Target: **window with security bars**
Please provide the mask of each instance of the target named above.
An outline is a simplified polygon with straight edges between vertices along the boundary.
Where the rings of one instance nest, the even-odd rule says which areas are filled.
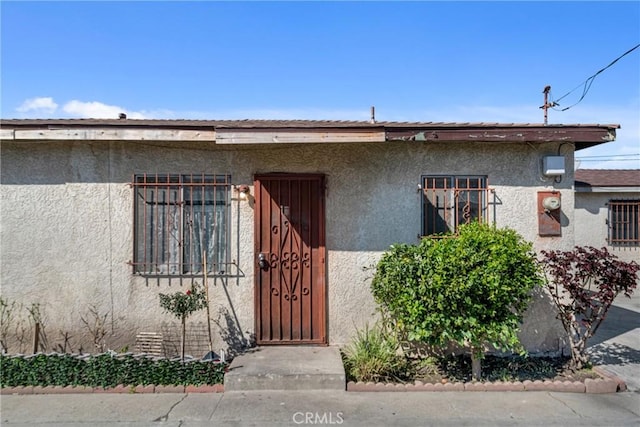
[[[222,271],[227,260],[229,237],[229,221],[230,175],[212,175],[144,174],[134,176],[132,185],[135,192],[134,259],[133,264],[135,273],[152,275],[203,275],[206,256],[207,274]]]
[[[450,232],[456,233],[458,225],[475,221],[484,222],[488,221],[488,195],[487,178],[480,176],[422,176],[422,190],[423,194],[422,201],[422,235],[427,236]]]
[[[608,225],[609,231],[608,235],[609,243],[613,245],[624,246],[636,246],[640,245],[640,200],[610,200],[608,203]]]

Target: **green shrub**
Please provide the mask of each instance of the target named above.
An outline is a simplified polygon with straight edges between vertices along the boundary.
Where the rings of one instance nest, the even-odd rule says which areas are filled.
[[[25,386],[71,386],[112,387],[120,384],[133,386],[140,385],[210,385],[223,383],[226,364],[200,361],[196,360],[185,363],[177,360],[161,359],[157,360],[129,355],[116,356],[106,353],[83,359],[69,354],[40,354],[28,357],[12,357],[0,354],[0,387]]]
[[[394,323],[401,335],[411,342],[417,342],[444,348],[452,342],[470,349],[474,360],[481,359],[487,345],[506,351],[523,351],[517,333],[533,289],[543,283],[531,244],[524,241],[514,230],[497,228],[486,224],[473,223],[460,226],[458,235],[434,239],[423,239],[419,245],[400,244],[392,246],[379,261],[372,283],[372,292],[384,315]],[[474,369],[474,377],[480,376],[479,363]]]
[[[398,353],[399,345],[397,340],[384,332],[380,326],[377,325],[370,329],[367,325],[364,330],[358,330],[356,336],[352,342],[343,349],[344,362],[348,377],[357,381],[383,381],[395,379],[402,376],[407,366],[404,356]]]

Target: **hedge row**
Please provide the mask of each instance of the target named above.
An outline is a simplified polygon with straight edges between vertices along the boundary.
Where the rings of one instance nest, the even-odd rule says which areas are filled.
[[[218,362],[191,360],[185,361],[165,359],[156,359],[131,355],[116,355],[106,353],[98,355],[83,356],[64,354],[39,354],[32,356],[12,356],[0,355],[0,387],[31,386],[70,386],[113,387],[120,384],[129,386],[146,385],[207,385],[222,384],[227,364]]]

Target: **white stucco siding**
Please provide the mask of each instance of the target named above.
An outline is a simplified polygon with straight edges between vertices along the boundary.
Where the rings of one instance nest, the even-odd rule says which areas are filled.
[[[133,190],[129,184],[134,174],[147,173],[191,174],[196,173],[232,174],[232,183],[252,185],[254,174],[273,172],[326,174],[326,220],[328,328],[328,343],[338,345],[348,342],[356,328],[375,321],[375,306],[369,288],[372,271],[364,269],[375,264],[382,252],[395,242],[416,243],[421,229],[421,197],[417,189],[423,174],[486,175],[496,195],[495,216],[497,225],[514,228],[539,249],[573,247],[573,198],[568,175],[559,183],[541,177],[539,167],[541,155],[556,153],[557,143],[548,145],[465,143],[454,144],[410,142],[398,143],[216,146],[212,143],[83,142],[3,143],[1,201],[1,277],[3,298],[27,304],[39,302],[46,314],[51,348],[59,341],[60,332],[68,332],[87,349],[87,333],[80,321],[91,304],[109,314],[108,347],[117,349],[127,345],[132,348],[137,331],[160,331],[162,323],[175,321],[158,305],[158,293],[173,292],[190,283],[190,279],[158,279],[135,276],[129,263],[133,257]],[[242,332],[247,339],[254,330],[253,226],[253,201],[232,200],[230,266],[227,276],[210,280],[212,319]],[[562,194],[563,227],[561,237],[542,238],[537,235],[537,190],[560,190]],[[557,350],[559,333],[547,304],[537,303],[525,341],[533,350]],[[214,324],[215,347],[225,347],[224,331]],[[193,322],[204,322],[204,311],[194,314]]]
[[[74,145],[19,147],[7,147],[2,143],[2,183],[0,195],[1,211],[1,281],[3,298],[29,306],[33,303],[40,304],[46,322],[52,325],[51,333],[59,333],[55,326],[72,324],[80,321],[80,309],[92,304],[100,306],[109,301],[109,247],[102,243],[109,238],[109,207],[106,165],[99,166],[107,151],[90,145]]]
[[[626,246],[610,245],[608,242],[608,204],[609,200],[621,200],[640,199],[640,193],[636,192],[576,192],[575,198],[576,202],[575,216],[576,228],[575,244],[581,246],[592,246],[597,248],[606,247],[608,251],[614,254],[620,259],[626,261],[633,261],[640,262],[640,246]]]

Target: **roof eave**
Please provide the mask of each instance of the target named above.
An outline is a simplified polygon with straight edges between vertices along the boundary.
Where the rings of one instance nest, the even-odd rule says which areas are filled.
[[[640,193],[640,186],[575,186],[575,192],[584,193]]]
[[[302,142],[375,142],[392,141],[446,142],[561,143],[572,143],[579,150],[615,140],[617,125],[560,125],[477,123],[443,123],[365,122],[294,120],[133,120],[72,119],[68,120],[0,120],[0,138],[4,140],[25,141],[70,140],[119,140],[206,141],[226,143],[248,143],[254,133],[256,142],[267,143],[296,142],[295,138],[300,137]]]
[[[575,127],[534,127],[530,126],[516,127],[497,127],[489,128],[485,127],[435,128],[426,129],[422,128],[409,129],[403,128],[387,128],[387,141],[396,141],[471,142],[496,142],[515,143],[519,142],[530,143],[545,143],[549,142],[566,143],[573,143],[578,150],[609,142],[614,141],[616,136],[615,127],[609,126]]]

